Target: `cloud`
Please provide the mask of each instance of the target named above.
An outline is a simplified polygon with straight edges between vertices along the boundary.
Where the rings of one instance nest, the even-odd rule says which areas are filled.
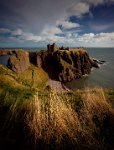
[[[94,33],[91,33],[87,34],[83,34],[82,36],[78,36],[77,40],[78,39],[80,41],[84,42],[88,42],[93,40],[95,36]]]
[[[18,28],[17,30],[11,31],[12,35],[17,36],[24,34],[23,33],[23,31],[22,30]]]
[[[97,21],[94,15],[94,12],[90,12],[92,11],[91,7],[95,7],[99,5],[101,5],[105,3],[109,4],[110,3],[114,3],[114,0],[60,0],[56,1],[52,0],[41,0],[43,1],[35,0],[25,0],[21,1],[15,0],[11,0],[11,3],[7,0],[1,0],[0,3],[0,21],[1,19],[0,28],[1,40],[1,41],[5,41],[5,39],[9,38],[11,42],[19,41],[26,42],[26,41],[34,43],[47,42],[53,42],[71,44],[77,45],[80,44],[91,44],[103,42],[107,43],[112,42],[113,36],[113,32],[109,33],[109,31],[114,31],[110,28],[113,28],[113,24],[107,24],[106,22],[107,18],[103,20],[99,17]],[[92,20],[86,20],[87,18],[83,18],[84,13],[85,14],[88,13],[88,17]],[[95,31],[100,32],[105,32],[96,34],[94,33],[89,33],[89,31],[91,32]],[[73,21],[72,23],[70,19],[73,15],[76,20],[71,20]],[[100,20],[101,19],[101,24],[96,22]],[[86,30],[89,34],[84,34]],[[90,24],[86,23],[90,21]],[[3,34],[5,36],[2,38]],[[3,26],[5,27],[7,28],[3,28]]]
[[[70,16],[73,15],[79,17],[80,17],[84,14],[89,12],[89,8],[90,8],[89,4],[85,2],[79,2],[74,4],[67,10],[67,11]]]
[[[114,46],[114,42],[113,44],[114,38],[114,32],[107,33],[103,32],[97,34],[91,33],[80,35],[77,33],[67,33],[63,35],[65,36],[56,36],[58,35],[51,33],[53,34],[47,34],[49,33],[45,34],[35,35],[33,33],[29,33],[25,32],[20,29],[18,29],[14,31],[15,30],[11,30],[3,28],[1,30],[0,28],[0,33],[4,31],[5,33],[9,33],[9,31],[11,35],[10,35],[8,39],[9,39],[11,43],[11,41],[21,43],[19,42],[24,42],[25,40],[25,42],[29,41],[34,42],[44,42],[46,43],[51,42],[49,43],[55,42],[65,44],[67,43],[67,45],[74,46],[80,46],[78,45],[84,46],[88,46],[88,42],[89,44],[89,45],[93,46],[93,45],[95,46],[102,45],[103,42],[104,46],[106,43],[109,47],[111,43],[111,46]],[[2,38],[1,40],[3,41]]]
[[[80,24],[76,23],[74,23],[67,21],[57,21],[57,25],[60,26],[61,25],[64,29],[68,29],[80,27]]]
[[[96,34],[92,33],[84,34],[83,35],[78,37],[77,40],[79,41],[89,43],[87,42],[92,43],[94,42],[95,43],[99,43],[99,44],[103,42],[105,43],[106,42],[110,42],[114,40],[114,32],[110,32],[112,33],[102,33]]]
[[[87,0],[86,2],[91,5],[97,6],[97,5],[105,3],[108,1],[111,1],[109,0]]]
[[[60,28],[56,27],[45,27],[43,31],[40,33],[43,35],[50,35],[61,34],[62,32]]]
[[[0,28],[0,34],[10,33],[12,31],[10,29],[4,28]]]
[[[114,24],[94,24],[90,26],[92,27],[91,28],[94,30],[99,32],[102,31],[112,28],[114,25]]]
[[[25,0],[21,1],[17,0],[10,0],[12,1],[6,0],[1,0],[0,3],[0,15],[1,23],[5,25],[5,27],[13,29],[19,28],[23,28],[23,30],[25,30],[29,32],[37,33],[38,34],[44,30],[45,26],[52,26],[56,25],[56,21],[59,20],[63,19],[64,20],[71,16],[72,15],[76,15],[74,16],[80,17],[84,14],[89,12],[90,6],[94,4],[99,4],[101,0],[89,0],[85,1],[81,0],[57,0],[59,1],[51,0],[41,0],[43,1],[35,0]],[[102,0],[103,2],[105,1],[103,0]]]
[[[32,33],[25,32],[20,29],[18,29],[16,30],[11,32],[12,36],[15,36],[13,37],[18,36],[17,39],[23,40],[26,41],[31,41],[38,42],[42,40],[42,38],[40,36],[36,35],[35,35]]]
[[[14,42],[19,41],[20,43],[20,41],[22,42],[26,41],[24,42],[28,41],[37,42],[57,42],[59,41],[64,42],[64,37],[60,37],[55,35],[63,32],[58,28],[57,27],[53,28],[55,27],[51,27],[49,28],[45,28],[45,29],[40,35],[36,35],[32,33],[28,32],[25,32],[21,29],[13,30],[2,28],[0,28],[0,33],[10,33],[9,37],[7,38],[10,40]]]
[[[114,3],[114,0],[86,0],[86,4],[87,3],[90,5],[97,6],[98,5],[105,4],[109,4]],[[85,0],[82,1],[85,2]]]
[[[73,15],[77,17],[82,17],[85,13],[89,13],[91,17],[92,15],[90,9],[92,5],[96,6],[100,4],[111,2],[114,2],[114,0],[69,0],[56,0],[58,1],[52,0],[27,0],[29,1],[25,0],[10,0],[12,1],[6,0],[0,0],[0,18],[1,22],[0,25],[2,24],[7,28],[9,28],[15,30],[18,28],[22,28],[23,30],[27,32],[31,32],[36,34],[40,34],[48,25],[48,27],[53,26],[53,27],[56,26],[56,22],[60,20],[62,20],[66,23],[64,23],[64,27],[66,27],[71,28],[68,26],[74,26],[69,23],[69,24],[64,20],[68,20],[69,17]]]
[[[32,33],[25,32],[20,29],[15,30],[11,30],[6,28],[0,28],[0,34],[5,33],[10,33],[10,36],[8,37],[10,40],[17,41],[15,40],[19,41],[17,40],[24,41],[31,41],[38,42],[42,40],[43,39],[39,36],[37,36]]]
[[[5,27],[9,27],[13,29],[20,28],[22,27],[25,30],[29,32],[37,33],[38,34],[44,30],[45,26],[54,26],[56,23],[56,21],[62,19],[60,18],[65,18],[66,14],[66,10],[71,4],[75,2],[75,0],[70,0],[72,1],[66,0],[56,0],[58,1],[52,0],[19,0],[10,0],[12,1],[6,0],[1,0],[0,3],[0,18],[2,18],[1,21],[2,24],[5,24]]]
[[[78,17],[79,18],[83,16],[84,14],[89,13],[91,18],[92,16],[93,18],[93,15],[90,10],[90,9],[93,5],[94,7],[99,5],[106,4],[114,3],[114,0],[85,0],[87,1],[83,0],[81,0],[77,1],[76,3],[74,3],[70,6],[69,7],[66,12],[67,12],[67,18],[69,16],[73,16],[71,15]]]

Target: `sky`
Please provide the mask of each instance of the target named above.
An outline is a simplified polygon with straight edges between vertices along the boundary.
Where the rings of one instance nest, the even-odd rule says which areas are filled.
[[[45,47],[49,43],[56,43],[61,46],[62,45],[72,47],[81,47],[79,46],[88,47],[114,47],[114,0],[0,0],[0,47]]]

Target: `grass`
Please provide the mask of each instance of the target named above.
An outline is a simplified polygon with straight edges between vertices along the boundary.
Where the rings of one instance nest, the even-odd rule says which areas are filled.
[[[114,89],[105,89],[105,94],[108,100],[113,107],[114,109]]]
[[[114,131],[114,110],[111,106],[107,101],[104,92],[102,88],[89,89],[85,89],[85,91],[81,91],[61,93],[57,93],[52,91],[45,94],[39,91],[32,91],[20,89],[13,89],[10,87],[4,85],[1,91],[1,95],[0,100],[4,101],[1,104],[1,109],[5,108],[4,109],[8,111],[2,111],[2,115],[6,116],[5,124],[8,124],[2,132],[10,130],[10,132],[7,138],[13,141],[14,139],[14,146],[16,141],[22,138],[21,145],[24,149],[36,149],[40,146],[43,149],[64,149],[68,148],[75,149],[113,149]],[[22,135],[19,135],[19,139],[18,138],[18,134],[17,127],[19,123],[19,129],[22,133]],[[4,139],[7,136],[4,134]],[[5,94],[4,91],[8,91]],[[16,132],[14,135],[14,131]],[[0,118],[3,119],[3,117]]]
[[[47,75],[44,74],[42,70],[38,70],[36,67],[32,66],[22,74],[18,76],[13,72],[6,68],[7,67],[0,66],[0,150],[13,149],[22,149],[27,150],[46,149],[54,150],[65,149],[75,149],[80,150],[84,149],[91,150],[114,150],[114,110],[113,106],[114,90],[112,89],[107,89],[97,88],[81,90],[59,93],[50,90],[45,91],[41,90],[41,88],[45,82],[43,82],[47,79]],[[39,83],[44,83],[38,86],[37,83],[32,83],[31,81],[32,79]],[[28,82],[26,85],[24,81]],[[38,72],[40,74],[37,76]],[[34,73],[32,74],[33,69]],[[38,77],[38,79],[35,78]]]
[[[48,143],[50,143],[53,139],[58,143],[60,143],[63,139],[65,135],[77,142],[77,140],[75,136],[79,131],[79,122],[76,114],[74,110],[72,109],[71,109],[70,105],[66,105],[64,101],[55,93],[50,93],[48,101],[44,102],[36,96],[34,100],[29,103],[29,109],[27,115],[27,127],[28,125],[30,130],[31,128],[31,133],[34,137],[36,141],[37,140],[41,139]],[[35,111],[34,112],[34,113],[31,112]],[[32,104],[32,108],[31,106]]]
[[[28,70],[26,70],[22,73],[18,75],[18,80],[22,82],[22,84],[23,84],[30,87],[41,89],[43,88],[45,84],[49,77],[48,76],[46,72],[41,68],[36,67],[33,65],[31,65]]]
[[[80,54],[80,55],[86,53],[84,52],[88,52],[83,48],[72,48],[74,49],[66,50],[60,50],[61,53],[66,52],[68,54],[72,53],[71,52],[75,53]]]
[[[28,70],[26,70],[22,73],[21,74],[17,74],[6,67],[2,65],[0,65],[0,82],[7,83],[8,83],[13,86],[15,87],[19,86],[22,87],[26,87],[33,88],[42,89],[44,86],[49,77],[48,76],[46,72],[41,68],[38,68],[33,65],[30,66]]]

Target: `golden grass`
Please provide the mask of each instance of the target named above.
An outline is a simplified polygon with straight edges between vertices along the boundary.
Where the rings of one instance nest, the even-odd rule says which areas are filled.
[[[103,111],[108,111],[112,110],[111,106],[109,105],[107,101],[105,96],[104,91],[102,88],[96,88],[92,89],[86,89],[83,95],[83,97],[85,101],[86,104],[85,104],[88,109],[88,110],[93,111],[99,110],[99,114],[100,113]]]
[[[76,54],[81,55],[87,53],[87,51],[83,48],[73,48],[69,50],[60,50],[61,53],[65,53],[64,52],[68,54],[72,53],[70,52],[74,53],[78,53]]]
[[[26,105],[27,109],[26,116],[26,121],[25,121],[29,131],[30,135],[37,141],[41,139],[48,143],[49,143],[54,140],[57,143],[61,143],[61,142],[64,138],[69,139],[70,139],[71,144],[72,143],[80,144],[80,142],[84,142],[79,140],[82,139],[86,139],[86,144],[90,146],[93,145],[99,147],[98,145],[102,146],[102,144],[100,141],[96,140],[94,136],[93,137],[94,131],[99,132],[97,125],[96,127],[96,122],[93,120],[96,115],[99,123],[102,124],[103,122],[104,117],[112,115],[114,115],[114,111],[111,106],[107,102],[102,88],[97,89],[97,88],[93,89],[86,89],[82,95],[84,106],[82,107],[80,112],[76,112],[71,106],[71,104],[66,95],[66,101],[64,100],[60,94],[59,95],[55,92],[51,92],[48,100],[44,101],[42,98],[38,97],[38,92],[34,97],[34,98],[31,102]]]
[[[58,93],[52,92],[54,93],[50,93],[49,101],[47,101],[44,105],[44,103],[41,98],[40,100],[38,97],[38,95],[35,95],[34,100],[27,106],[29,109],[29,111],[27,113],[26,123],[29,128],[32,135],[34,136],[35,140],[42,139],[47,142],[49,143],[51,140],[55,139],[56,142],[60,142],[64,137],[65,135],[69,137],[71,139],[75,141],[77,141],[77,137],[76,136],[79,131],[80,133],[80,123],[78,119],[77,115],[74,110],[73,110],[69,104],[66,105],[62,100],[57,94]]]
[[[85,114],[83,115],[86,116],[90,119],[88,120],[92,120],[93,116],[95,116],[96,115],[99,120],[102,121],[103,121],[103,119],[107,114],[110,115],[112,113],[114,113],[114,111],[109,103],[108,103],[104,94],[104,92],[102,88],[96,88],[92,89],[86,89],[83,95],[84,103],[84,109],[86,110],[83,110]]]
[[[19,74],[18,75],[19,80],[21,80],[24,85],[27,85],[35,88],[39,88],[39,89],[43,88],[43,87],[48,79],[49,78],[47,73],[41,68],[36,67],[33,65],[31,65],[27,71],[26,69],[23,73]]]
[[[55,91],[51,91],[48,95],[43,96],[37,90],[34,96],[31,100],[27,99],[21,103],[18,101],[13,101],[10,107],[10,115],[9,122],[13,120],[17,120],[20,118],[24,125],[25,133],[29,140],[33,142],[32,144],[38,146],[39,141],[43,141],[47,145],[54,144],[57,146],[63,145],[64,149],[64,143],[74,145],[80,149],[104,149],[107,138],[114,139],[112,134],[110,134],[114,132],[114,110],[111,106],[107,101],[102,88],[96,88],[92,89],[86,89],[82,91],[78,90],[77,97],[80,93],[81,97],[79,101],[83,101],[81,106],[77,100],[76,95],[71,92],[70,94],[72,98],[71,102],[68,95],[64,93],[59,94]],[[108,126],[107,123],[105,123],[108,122]],[[77,109],[74,108],[79,108]]]

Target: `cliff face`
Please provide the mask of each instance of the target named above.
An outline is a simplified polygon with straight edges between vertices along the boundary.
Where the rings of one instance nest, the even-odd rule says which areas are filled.
[[[13,54],[15,50],[0,50],[0,56],[7,55],[12,55]]]
[[[57,79],[64,82],[70,81],[77,78],[81,78],[83,74],[89,74],[91,70],[92,66],[88,53],[86,51],[78,50],[80,51],[75,51],[71,50],[73,51],[58,51],[54,53],[54,68],[56,68],[57,75]]]
[[[28,69],[29,65],[30,65],[29,58],[29,53],[28,52],[20,51],[15,51],[15,54],[11,56],[10,57],[8,61],[8,67],[12,70],[17,73],[22,73],[24,70]]]
[[[83,74],[89,74],[91,70],[92,66],[92,62],[88,54],[85,50],[81,49],[79,50],[69,50],[71,51],[65,50],[58,50],[52,53],[53,52],[47,52],[47,51],[39,53],[31,53],[30,56],[31,63],[35,63],[33,64],[37,66],[37,67],[41,67],[49,74],[50,78],[58,80],[64,82],[70,81],[77,78],[81,78]]]
[[[90,73],[92,66],[95,66],[95,62],[94,61],[90,59],[89,54],[83,49],[74,49],[72,50],[57,50],[53,52],[46,51],[36,52],[28,52],[30,53],[23,51],[15,51],[15,55],[11,56],[9,60],[9,68],[16,72],[16,73],[20,73],[27,69],[28,69],[30,63],[34,64],[36,67],[40,67],[44,69],[48,74],[50,78],[64,82],[70,81],[77,78],[81,78],[83,75],[88,74]]]

